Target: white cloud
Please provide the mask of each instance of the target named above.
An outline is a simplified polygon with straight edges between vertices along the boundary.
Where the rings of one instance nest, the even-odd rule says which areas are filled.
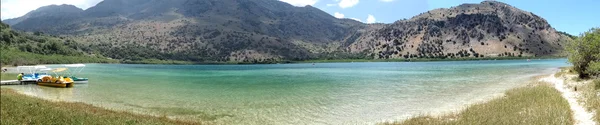
[[[346,16],[344,14],[337,12],[335,12],[334,15],[334,17],[339,18],[343,18]]]
[[[347,8],[352,7],[358,4],[359,2],[359,0],[340,0],[339,4],[338,2],[339,7],[343,8]]]
[[[336,4],[326,4],[327,7],[336,6],[338,5]]]
[[[280,1],[288,3],[295,6],[303,7],[307,5],[311,5],[311,6],[317,3],[319,1],[317,0],[280,0]]]
[[[379,1],[386,2],[393,2],[395,0],[381,0]]]
[[[24,15],[27,13],[40,7],[55,4],[59,5],[62,4],[70,4],[78,7],[84,9],[94,6],[102,0],[1,0],[1,7],[0,5],[1,13],[1,20],[19,17]]]
[[[369,14],[367,18],[367,22],[365,23],[376,23],[376,19],[373,15]]]

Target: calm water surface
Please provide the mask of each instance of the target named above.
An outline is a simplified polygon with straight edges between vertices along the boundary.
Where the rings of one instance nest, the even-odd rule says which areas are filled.
[[[53,100],[82,102],[111,109],[194,120],[217,124],[371,124],[402,119],[415,115],[453,111],[465,107],[465,105],[491,98],[508,89],[523,85],[534,76],[553,73],[559,67],[569,66],[564,59],[555,59],[551,60],[534,60],[530,62],[525,60],[491,61],[420,62],[342,63],[294,64],[250,65],[140,65],[114,64],[88,64],[82,76],[91,78],[89,84],[78,84],[73,88],[66,89],[43,87],[34,85],[18,86],[3,86],[31,95]]]

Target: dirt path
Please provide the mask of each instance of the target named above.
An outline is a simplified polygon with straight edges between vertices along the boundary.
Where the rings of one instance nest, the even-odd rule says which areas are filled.
[[[565,82],[565,79],[555,77],[554,73],[550,76],[540,79],[540,81],[551,83],[555,88],[556,89],[561,92],[563,97],[567,100],[574,115],[573,117],[575,121],[575,125],[596,125],[595,121],[592,119],[594,115],[593,113],[586,111],[584,107],[577,100],[580,95],[571,88],[568,87]]]

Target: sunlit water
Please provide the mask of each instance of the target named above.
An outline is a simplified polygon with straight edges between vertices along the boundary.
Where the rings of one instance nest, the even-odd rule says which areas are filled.
[[[308,64],[237,65],[137,65],[115,64],[88,64],[82,76],[89,77],[91,81],[87,84],[78,84],[73,88],[53,88],[34,85],[16,86],[1,86],[8,88],[12,88],[23,93],[53,100],[82,102],[106,108],[160,116],[166,116],[217,124],[372,124],[387,121],[399,120],[416,115],[454,111],[463,108],[467,105],[494,97],[511,88],[526,84],[534,76],[553,73],[559,67],[568,66],[565,59],[547,60],[472,61],[438,62],[326,63]]]

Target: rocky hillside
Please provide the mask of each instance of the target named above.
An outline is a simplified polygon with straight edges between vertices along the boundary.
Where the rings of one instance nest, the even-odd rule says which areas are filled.
[[[50,21],[54,24],[48,24],[35,21],[30,18],[13,25],[15,29],[35,32],[39,31],[56,35],[64,35],[76,37],[80,41],[85,41],[103,54],[113,58],[134,60],[148,58],[168,59],[198,61],[236,61],[241,62],[283,60],[303,60],[313,58],[322,53],[338,50],[339,42],[348,34],[364,25],[357,21],[346,19],[338,19],[312,6],[296,7],[277,0],[172,0],[168,1],[160,0],[105,0],[97,5],[77,14],[61,15],[47,15],[39,18],[52,20],[60,17],[61,21]]]
[[[108,57],[127,60],[156,59],[164,59],[194,61],[272,62],[271,61],[339,58],[442,58],[512,56],[539,56],[556,55],[562,52],[562,43],[569,38],[553,29],[545,20],[529,12],[523,11],[506,4],[498,2],[483,2],[479,4],[466,4],[447,9],[436,9],[416,16],[408,20],[401,20],[391,24],[364,24],[350,19],[338,19],[314,7],[296,7],[276,0],[105,0],[97,5],[86,10],[76,11],[49,11],[63,14],[32,14],[47,8],[62,8],[50,10],[72,10],[70,6],[55,6],[43,7],[22,17],[5,21],[16,29],[25,31],[40,32],[68,37],[81,41],[92,49],[88,53],[101,54]]]
[[[401,20],[383,27],[361,32],[362,35],[352,44],[346,49],[351,52],[360,52],[367,51],[375,58],[447,58],[470,57],[490,57],[523,56],[549,56],[562,54],[564,44],[570,37],[558,32],[548,24],[546,20],[532,13],[521,10],[501,2],[485,1],[479,4],[465,4],[447,9],[436,9],[416,16],[408,20]]]

